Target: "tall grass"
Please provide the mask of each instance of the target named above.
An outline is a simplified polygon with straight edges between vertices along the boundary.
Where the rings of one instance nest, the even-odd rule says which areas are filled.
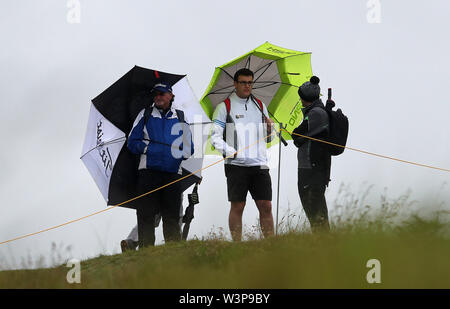
[[[52,242],[47,256],[41,254],[37,257],[33,256],[29,251],[26,256],[21,256],[18,261],[15,256],[9,251],[9,257],[0,255],[0,271],[6,270],[25,269],[31,269],[48,268],[57,266],[67,262],[72,255],[72,245],[64,245],[62,242],[58,244],[54,242]]]
[[[425,216],[412,209],[430,208],[430,205],[410,200],[410,191],[397,198],[389,198],[386,191],[381,196],[379,202],[368,202],[367,197],[372,187],[363,188],[357,195],[350,194],[348,188],[343,185],[330,210],[331,233],[311,234],[307,220],[301,211],[289,211],[281,217],[278,236],[262,239],[258,223],[246,228],[243,242],[233,243],[224,229],[214,229],[201,239],[168,244],[112,256],[103,256],[81,262],[81,284],[67,284],[66,279],[68,268],[64,265],[50,269],[5,271],[0,272],[0,288],[218,288],[433,288],[450,288],[450,248],[449,213],[444,202],[432,209],[437,210]],[[369,284],[365,278],[370,268],[365,265],[369,259],[378,259],[381,264],[381,283]]]

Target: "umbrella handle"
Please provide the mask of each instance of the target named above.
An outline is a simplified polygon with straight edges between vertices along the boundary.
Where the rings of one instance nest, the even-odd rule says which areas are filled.
[[[281,133],[281,129],[285,129],[286,128],[286,124],[284,127],[283,124],[279,122],[280,127],[280,131],[276,132],[276,134],[277,136],[284,145],[285,146],[287,146],[288,145],[286,141],[283,137]]]
[[[276,135],[284,145],[285,146],[287,146],[287,142],[286,141],[282,136],[282,134],[278,131],[277,130]],[[280,126],[280,128],[284,128],[283,129],[286,127],[283,127],[282,123],[278,122]],[[267,121],[267,117],[265,115],[265,117]]]
[[[282,134],[278,132],[278,134],[277,134],[281,141],[284,145],[285,146],[287,146],[288,145],[286,141],[282,136]]]

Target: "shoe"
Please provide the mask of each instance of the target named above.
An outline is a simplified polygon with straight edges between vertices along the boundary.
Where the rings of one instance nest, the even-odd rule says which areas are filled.
[[[122,240],[120,244],[122,252],[122,253],[126,251],[135,251],[138,245],[138,242],[132,241],[134,240],[126,239],[124,240]]]

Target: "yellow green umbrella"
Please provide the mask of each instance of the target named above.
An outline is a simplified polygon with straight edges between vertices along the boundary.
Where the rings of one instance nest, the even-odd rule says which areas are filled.
[[[287,131],[293,131],[300,123],[302,119],[301,106],[297,92],[300,85],[310,79],[312,75],[311,62],[311,53],[292,50],[277,46],[267,42],[253,50],[215,69],[213,77],[200,102],[207,115],[212,119],[213,112],[217,105],[223,101],[234,92],[234,82],[233,77],[236,71],[242,68],[248,68],[254,72],[254,84],[252,94],[264,102],[268,109],[271,118],[276,122],[281,123],[285,126]],[[283,132],[283,137],[287,140],[292,138],[288,133]],[[272,144],[277,142],[276,139]]]

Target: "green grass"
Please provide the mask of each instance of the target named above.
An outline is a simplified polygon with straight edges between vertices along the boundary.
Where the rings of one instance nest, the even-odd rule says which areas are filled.
[[[224,240],[220,237],[168,244],[128,253],[109,256],[102,256],[81,262],[81,284],[67,284],[66,277],[69,268],[64,265],[51,269],[0,271],[0,288],[189,288],[196,289],[253,288],[257,289],[272,288],[300,289],[311,288],[450,288],[450,241],[445,230],[448,226],[437,217],[427,220],[412,215],[409,221],[395,226],[387,226],[379,220],[354,222],[338,227],[334,226],[332,233],[316,235],[306,232],[285,231],[283,235],[262,240],[258,239],[235,243]],[[369,259],[378,259],[381,264],[381,283],[369,284],[365,278],[370,269],[365,266]]]

